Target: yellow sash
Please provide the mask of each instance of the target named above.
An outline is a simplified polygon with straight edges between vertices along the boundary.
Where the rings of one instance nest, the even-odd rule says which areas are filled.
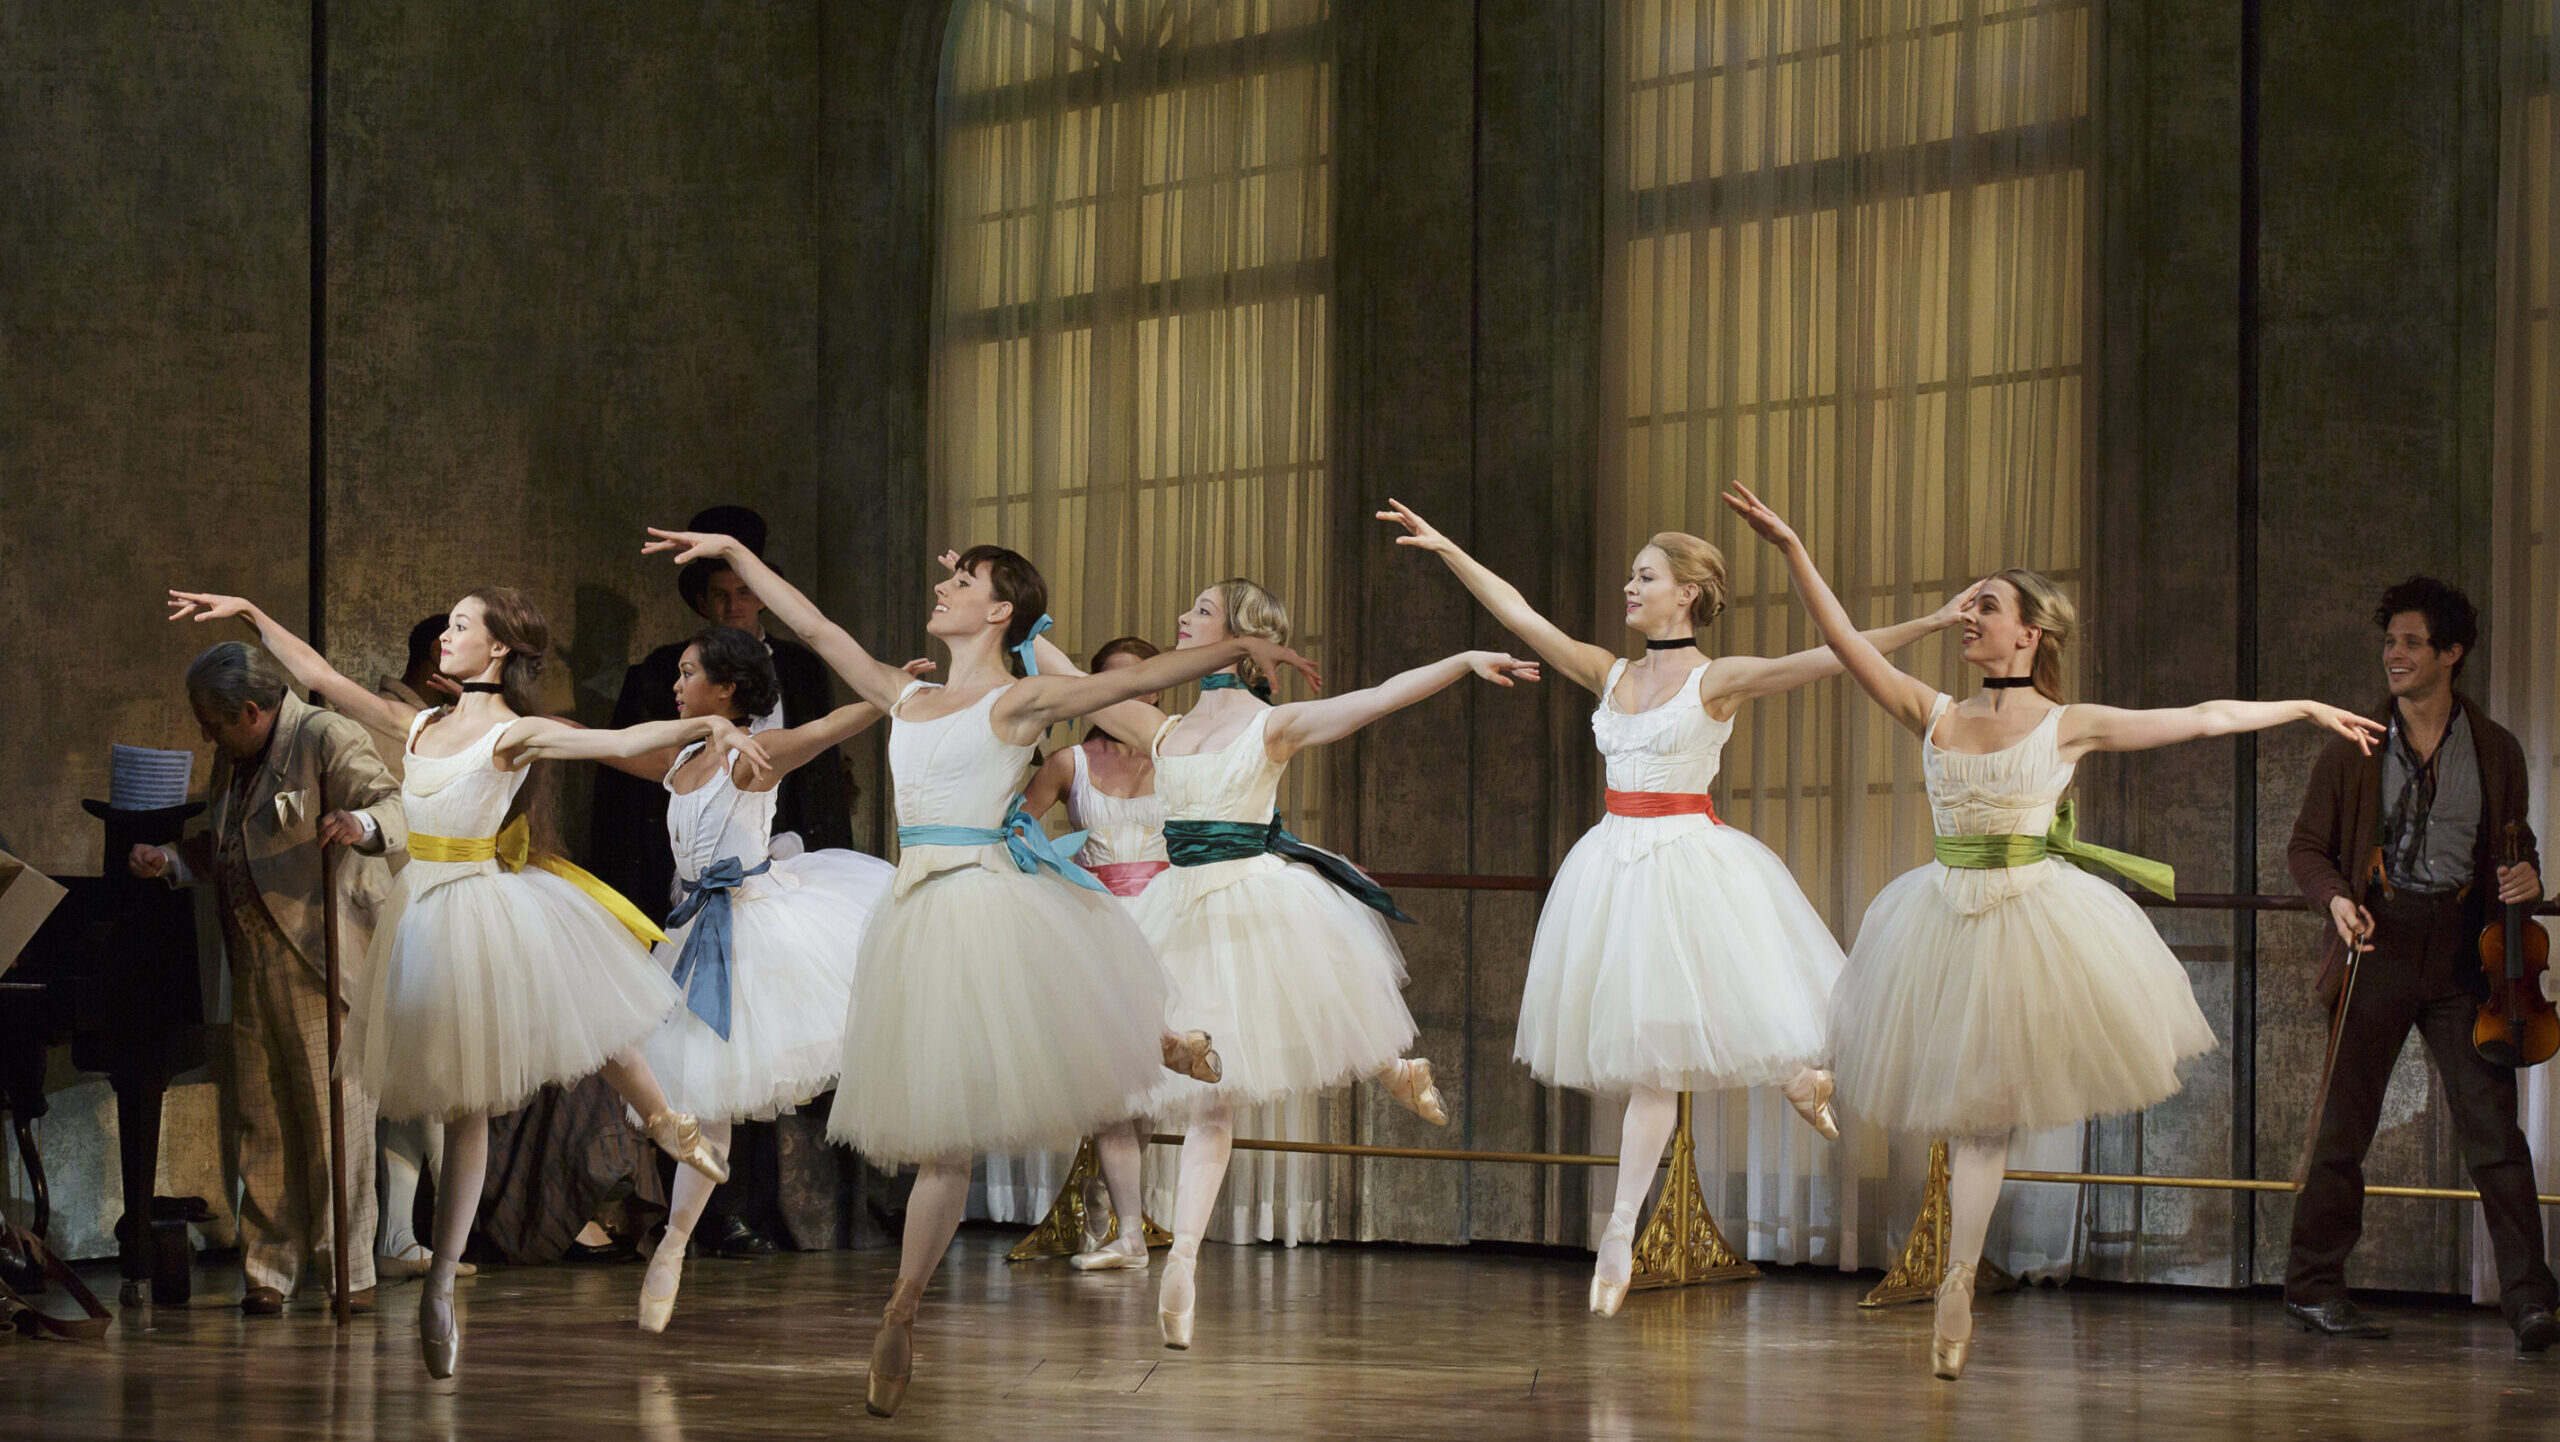
[[[497,859],[511,872],[523,870],[528,864],[565,879],[595,900],[646,946],[666,941],[665,933],[617,891],[581,868],[556,855],[531,853],[528,824],[521,814],[509,822],[496,837],[454,838],[410,832],[407,853],[417,861],[466,864]]]

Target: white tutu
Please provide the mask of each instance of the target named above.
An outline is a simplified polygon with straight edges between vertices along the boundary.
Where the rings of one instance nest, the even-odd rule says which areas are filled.
[[[1418,1029],[1399,992],[1405,978],[1402,957],[1383,917],[1326,880],[1314,867],[1268,854],[1163,872],[1132,904],[1132,913],[1161,962],[1172,993],[1165,1021],[1171,1031],[1206,1030],[1223,1063],[1223,1081],[1213,1086],[1162,1072],[1154,1110],[1180,1115],[1202,1099],[1243,1106],[1333,1086],[1373,1074],[1397,1060]]]
[[[2216,1046],[2214,1034],[2194,1001],[2188,976],[2135,903],[2113,884],[2061,862],[2045,861],[2008,873],[2024,884],[2022,892],[1974,915],[1958,910],[1941,881],[1948,869],[1932,863],[1895,879],[1871,905],[1834,998],[1833,1033],[1841,1105],[1892,1129],[1942,1136],[2041,1128],[2142,1109],[2179,1091],[2178,1062]]]
[[[839,1075],[859,939],[896,873],[892,864],[852,851],[825,850],[772,861],[770,872],[746,879],[731,895],[730,1033],[726,1041],[682,1005],[642,1050],[674,1108],[708,1119],[767,1119],[831,1088]],[[671,972],[696,922],[674,928],[655,952],[660,965]]]
[[[494,866],[412,862],[397,879],[352,1003],[346,1051],[386,1119],[448,1118],[480,1110],[510,1111],[546,1084],[579,1080],[656,1031],[681,998],[639,941],[584,891],[559,876],[533,868],[509,874]]]
[[[1609,815],[1577,842],[1558,871],[1535,933],[1514,1051],[1542,1083],[1613,1094],[1641,1084],[1673,1091],[1780,1083],[1825,1060],[1829,997],[1843,965],[1841,950],[1777,856],[1754,837],[1699,815],[1644,817]]]
[[[1164,995],[1163,973],[1119,900],[1048,876],[974,865],[933,875],[883,903],[862,938],[844,1041],[843,1075],[829,1123],[829,1136],[884,1164],[926,1160],[953,1153],[1014,1153],[1071,1145],[1096,1127],[1140,1113],[1162,1070],[1159,1037]]]
[[[2178,1062],[2217,1045],[2181,966],[2137,906],[2112,882],[2051,858],[2012,868],[1952,869],[1934,862],[1894,879],[1871,904],[1833,999],[1832,1040],[1841,1105],[1892,1129],[1942,1136],[2041,1128],[2145,1108],[2178,1091]],[[1991,754],[1951,753],[1924,739],[1923,757],[1937,830],[1944,836],[2047,835],[2074,770],[2057,749],[2063,707],[2056,707],[2015,745]],[[1923,736],[1933,737],[1951,699],[1939,697]]]

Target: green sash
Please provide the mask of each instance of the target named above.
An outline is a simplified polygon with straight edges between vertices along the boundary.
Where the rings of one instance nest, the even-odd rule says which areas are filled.
[[[1934,857],[1941,865],[1962,869],[2006,869],[2058,857],[2094,874],[2112,871],[2165,898],[2176,899],[2174,869],[2167,864],[2076,840],[2073,804],[2066,800],[2057,807],[2053,825],[2045,836],[2009,834],[1993,835],[1936,836]]]

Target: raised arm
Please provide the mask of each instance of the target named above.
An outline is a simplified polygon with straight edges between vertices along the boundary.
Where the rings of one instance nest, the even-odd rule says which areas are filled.
[[[1737,483],[1723,498],[1762,538],[1779,547],[1787,559],[1795,588],[1826,642],[1848,674],[1901,724],[1916,733],[1925,729],[1937,691],[1894,667],[1867,637],[1860,633],[1814,564],[1797,534],[1749,489]]]
[[[771,758],[759,740],[724,717],[706,716],[647,722],[627,728],[590,729],[549,717],[520,718],[509,723],[494,752],[500,765],[511,770],[538,760],[593,760],[654,779],[664,777],[684,747],[700,740],[748,759],[754,777],[771,767]]]
[[[404,733],[420,709],[380,696],[341,674],[314,649],[243,597],[191,592],[169,591],[170,621],[190,619],[200,623],[236,617],[246,620],[256,631],[259,641],[298,683],[368,729]]]
[[[643,545],[643,554],[671,553],[678,566],[703,558],[716,558],[733,569],[772,613],[780,618],[866,701],[886,712],[892,708],[911,678],[898,667],[879,661],[774,570],[733,538],[722,535],[663,530],[651,526],[648,533],[657,539]]]
[[[2261,730],[2297,721],[2315,724],[2356,744],[2365,755],[2372,755],[2372,743],[2384,733],[2381,724],[2341,708],[2310,700],[2264,701],[2215,700],[2180,708],[2131,710],[2097,705],[2073,705],[2064,714],[2058,739],[2062,759],[2073,760],[2092,751],[2138,752],[2197,739]]]
[[[1032,676],[1009,688],[990,719],[1003,729],[1035,736],[1054,722],[1092,715],[1121,702],[1190,682],[1250,658],[1273,674],[1284,668],[1298,671],[1319,688],[1322,681],[1313,664],[1293,650],[1259,637],[1236,637],[1203,646],[1173,649],[1129,666],[1116,667],[1097,675],[1069,674]]]
[[[1597,694],[1602,690],[1617,656],[1610,650],[1572,638],[1534,609],[1515,586],[1478,562],[1401,502],[1390,498],[1387,510],[1377,512],[1375,517],[1401,525],[1407,533],[1394,538],[1399,546],[1411,546],[1439,556],[1481,604],[1506,628],[1567,679]]]
[[[1718,658],[1706,677],[1703,699],[1711,712],[1721,719],[1745,702],[1786,691],[1840,674],[1844,667],[1837,653],[1827,645],[1773,658],[1726,656]],[[1879,654],[1891,655],[1931,633],[1959,624],[1962,608],[1982,583],[1977,582],[1924,617],[1860,633]]]
[[[1283,761],[1300,750],[1337,740],[1380,718],[1432,696],[1471,673],[1506,688],[1518,680],[1539,681],[1539,664],[1492,651],[1467,651],[1398,674],[1376,686],[1328,698],[1274,707],[1265,731],[1266,751],[1275,762]]]
[[[1132,699],[1115,703],[1086,714],[1085,719],[1124,743],[1141,750],[1149,750],[1168,717],[1159,707],[1141,700]],[[1044,635],[1035,639],[1034,649],[1039,675],[1081,675],[1088,674]]]

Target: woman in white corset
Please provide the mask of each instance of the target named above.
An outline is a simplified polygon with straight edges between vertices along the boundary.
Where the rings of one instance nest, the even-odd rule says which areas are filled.
[[[2000,1191],[2010,1133],[2143,1109],[2177,1092],[2179,1061],[2216,1045],[2181,964],[2106,870],[2173,894],[2169,867],[2080,842],[2065,793],[2078,760],[2092,752],[2140,750],[2305,721],[2355,741],[2369,753],[2379,725],[2319,701],[2210,701],[2183,708],[2136,710],[2063,702],[2060,658],[2077,621],[2072,603],[2047,577],[2022,569],[2003,570],[1973,588],[1963,616],[1964,660],[1984,673],[1983,691],[1960,702],[1895,668],[1856,631],[1793,529],[1739,484],[1726,502],[1785,556],[1800,599],[1857,684],[1920,739],[1938,859],[1894,879],[1872,901],[1834,1000],[1831,1028],[1844,1104],[1896,1130],[1950,1138],[1949,1262],[1937,1295],[1931,1369],[1942,1380],[1960,1378],[1970,1353],[1974,1275]]]
[[[547,779],[531,769],[537,761],[634,757],[705,741],[716,754],[765,762],[764,750],[727,718],[705,715],[614,730],[589,730],[536,713],[536,687],[549,641],[544,617],[521,593],[502,587],[477,590],[454,606],[440,644],[440,670],[462,689],[458,703],[425,711],[384,697],[343,677],[315,650],[241,598],[171,591],[172,619],[243,616],[298,681],[369,728],[407,734],[402,795],[410,826],[409,864],[400,871],[352,990],[341,1070],[376,1093],[382,1117],[442,1120],[446,1135],[431,1264],[420,1296],[420,1339],[431,1376],[450,1377],[458,1364],[460,1333],[452,1285],[484,1187],[488,1116],[513,1109],[542,1087],[599,1073],[626,1099],[655,1143],[715,1182],[726,1179],[725,1160],[705,1141],[694,1118],[674,1107],[639,1049],[678,1005],[679,993],[646,948],[664,935],[624,899],[557,855],[548,840]]]
[[[876,1415],[894,1415],[911,1381],[917,1305],[964,1212],[973,1155],[1056,1147],[1142,1111],[1165,1066],[1202,1060],[1163,1043],[1163,973],[1125,909],[1020,809],[1036,741],[1050,726],[1244,660],[1307,668],[1294,652],[1262,640],[1164,655],[1099,676],[1044,674],[1028,663],[1032,639],[1047,626],[1045,581],[1027,559],[1000,547],[973,547],[935,589],[926,629],[951,649],[949,682],[934,686],[880,662],[758,558],[729,537],[653,530],[649,549],[683,562],[719,557],[864,699],[893,717],[888,753],[901,845],[896,878],[861,939],[830,1136],[885,1164],[921,1164],[907,1208],[898,1278],[873,1344],[865,1405]]]
[[[1075,859],[1125,902],[1133,902],[1169,864],[1163,836],[1165,807],[1155,790],[1153,760],[1146,752],[1095,726],[1080,744],[1051,753],[1035,776],[1023,803],[1026,813],[1038,817],[1063,798],[1070,828],[1084,837]],[[1116,1217],[1117,1234],[1100,1247],[1072,1255],[1070,1265],[1079,1270],[1145,1269],[1148,1264],[1141,1187],[1147,1121],[1141,1117],[1103,1128],[1094,1138],[1105,1189]],[[1138,636],[1123,636],[1105,643],[1091,657],[1090,672],[1099,674],[1157,656],[1161,648]],[[1149,707],[1159,703],[1157,692],[1134,698]],[[1211,1051],[1205,1066],[1216,1073],[1219,1061]]]
[[[1837,942],[1778,857],[1752,835],[1720,823],[1708,795],[1741,706],[1839,673],[1839,663],[1827,647],[1775,658],[1705,654],[1701,633],[1725,607],[1725,557],[1704,539],[1676,531],[1657,534],[1633,557],[1623,590],[1625,626],[1646,640],[1641,659],[1570,638],[1519,593],[1398,501],[1377,516],[1404,528],[1397,541],[1438,555],[1494,617],[1569,678],[1599,696],[1591,727],[1606,764],[1607,814],[1574,845],[1557,871],[1535,931],[1514,1051],[1540,1082],[1626,1098],[1614,1208],[1600,1240],[1588,1297],[1592,1312],[1614,1316],[1631,1288],[1637,1219],[1675,1125],[1679,1093],[1773,1084],[1823,1137],[1837,1138],[1825,1021],[1843,958]],[[1956,622],[1961,596],[1929,616],[1871,633],[1889,651]]]

